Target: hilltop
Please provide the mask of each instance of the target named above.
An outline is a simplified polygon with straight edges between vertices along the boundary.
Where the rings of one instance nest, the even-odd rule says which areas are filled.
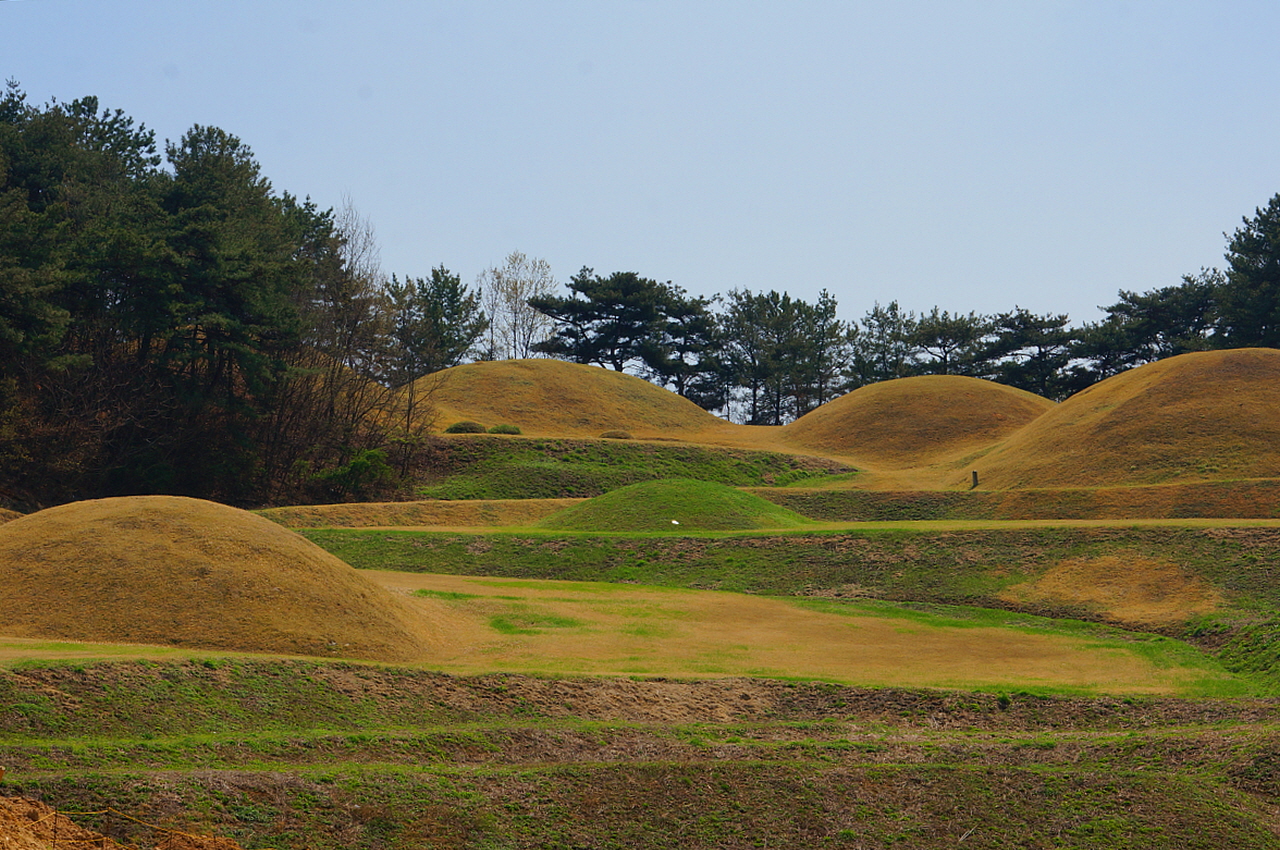
[[[454,367],[419,380],[418,392],[430,396],[440,429],[466,419],[490,427],[500,424],[515,425],[527,436],[596,437],[607,431],[625,431],[638,438],[684,438],[723,422],[684,398],[637,377],[599,367],[548,359],[530,359],[473,363]]]
[[[984,486],[993,489],[1162,484],[1166,483],[1280,477],[1280,351],[1269,349],[1238,349],[1187,354],[1148,364],[1101,382],[1073,396],[1005,440],[978,462]]]
[[[781,429],[788,443],[807,450],[846,455],[868,465],[896,468],[924,466],[979,450],[1005,439],[1055,407],[1054,403],[1031,393],[972,377],[940,375],[905,378],[869,385],[832,400]]]

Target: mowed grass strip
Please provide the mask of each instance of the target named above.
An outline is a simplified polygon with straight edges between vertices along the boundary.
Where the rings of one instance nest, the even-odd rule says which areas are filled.
[[[542,673],[665,676],[754,676],[814,679],[865,686],[897,686],[981,689],[1020,688],[1055,692],[1232,695],[1248,693],[1250,686],[1186,644],[1156,636],[1135,637],[1089,625],[994,611],[922,612],[871,601],[796,601],[740,594],[585,582],[545,581],[371,571],[368,575],[388,589],[447,602],[467,625],[455,633],[453,646],[427,663],[448,672],[473,673],[495,670]]]

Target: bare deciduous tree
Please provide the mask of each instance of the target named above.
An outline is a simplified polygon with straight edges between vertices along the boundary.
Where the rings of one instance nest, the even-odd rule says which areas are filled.
[[[484,310],[490,320],[486,358],[491,359],[520,359],[535,356],[534,345],[548,338],[553,328],[552,320],[529,305],[529,299],[553,295],[557,283],[546,260],[528,257],[522,252],[514,251],[505,258],[502,267],[491,267],[480,274],[477,283],[482,293]]]

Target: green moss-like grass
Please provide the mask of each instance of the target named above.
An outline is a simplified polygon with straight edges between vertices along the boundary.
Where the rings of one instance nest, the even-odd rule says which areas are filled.
[[[541,522],[541,527],[562,530],[625,532],[630,531],[712,531],[798,528],[811,523],[804,517],[754,495],[720,484],[681,478],[638,483],[612,491],[554,514]]]

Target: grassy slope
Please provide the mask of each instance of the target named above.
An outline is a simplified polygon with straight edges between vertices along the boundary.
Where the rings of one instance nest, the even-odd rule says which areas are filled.
[[[222,827],[254,847],[721,847],[725,846],[970,847],[1274,847],[1280,832],[1280,735],[1275,701],[1068,700],[1024,695],[923,694],[742,680],[714,686],[742,689],[715,697],[686,683],[523,679],[506,675],[460,679],[374,668],[230,661],[205,664],[21,669],[1,682],[0,763],[16,765],[10,789],[46,794],[67,805],[123,807],[149,819]],[[1050,529],[729,536],[361,533],[316,530],[308,536],[364,566],[624,581],[833,596],[869,594],[931,603],[997,604],[1098,619],[1108,615],[1086,603],[1008,602],[1000,593],[1071,560],[1118,565],[1154,558],[1210,583],[1228,596],[1225,611],[1170,628],[1197,636],[1237,668],[1265,678],[1280,662],[1275,565],[1280,545],[1271,529]],[[639,479],[619,480],[611,445],[605,455],[557,458],[548,466],[526,456],[450,482],[453,497],[524,495],[564,470],[569,486],[606,490]],[[1104,515],[1127,498],[1094,490],[993,503],[980,496],[939,506],[925,498],[886,496],[873,508],[900,517],[922,510],[995,517],[1078,503],[1080,515]],[[710,443],[786,449],[779,434],[723,428]],[[1179,496],[1173,501],[1251,504],[1229,489]],[[1197,458],[1193,476],[1220,476],[1219,457]],[[679,707],[680,716],[626,714],[644,706]],[[760,688],[788,690],[790,700],[761,700]],[[634,457],[620,478],[652,465]]]
[[[1280,518],[1280,479],[1267,479],[1140,486],[1037,490],[971,491],[872,491],[853,489],[857,482],[840,476],[829,481],[805,481],[788,488],[750,488],[750,492],[816,520],[840,522],[954,520],[1205,518]]]
[[[988,488],[1013,488],[1147,484],[1280,476],[1280,351],[1269,349],[1241,349],[1187,354],[1143,366],[1105,380],[1071,397],[974,462]]]
[[[870,464],[894,468],[921,466],[959,457],[992,446],[1055,407],[1054,403],[1031,393],[976,378],[957,376],[921,376],[871,384],[828,402],[780,430],[792,444],[813,451],[855,457]]]
[[[706,535],[702,536],[503,533],[479,536],[469,534],[318,529],[304,531],[310,539],[359,568],[474,575],[612,581],[781,595],[852,597],[859,596],[934,604],[994,607],[1128,625],[1195,640],[1202,645],[1222,649],[1229,668],[1263,677],[1280,688],[1276,611],[1280,609],[1280,530],[1269,527],[1037,527],[976,529],[933,532],[907,528],[815,533]],[[1091,596],[1030,595],[1018,591],[1068,564],[1115,572],[1131,563],[1157,567],[1156,577],[1173,575],[1186,589],[1198,584],[1222,595],[1218,610],[1154,623],[1130,621],[1127,608],[1104,605]]]
[[[632,441],[449,436],[440,438],[418,492],[423,498],[450,499],[512,499],[590,497],[633,483],[663,478],[690,478],[733,486],[773,486],[850,472],[852,468],[833,461],[775,452]]]
[[[487,848],[804,846],[865,847],[983,847],[1272,847],[1279,824],[1270,804],[1280,787],[1274,705],[1255,701],[1115,700],[860,689],[817,684],[727,680],[711,683],[490,676],[455,678],[432,673],[323,663],[225,660],[221,662],[40,667],[0,674],[0,701],[17,708],[0,716],[0,757],[12,770],[8,791],[46,796],[66,808],[96,809],[109,804],[151,822],[232,835],[248,847],[403,848],[430,846]]]
[[[539,525],[548,529],[602,531],[669,531],[676,527],[690,531],[798,528],[810,523],[804,517],[759,497],[724,485],[684,478],[639,483],[614,490],[565,509],[541,521]]]

